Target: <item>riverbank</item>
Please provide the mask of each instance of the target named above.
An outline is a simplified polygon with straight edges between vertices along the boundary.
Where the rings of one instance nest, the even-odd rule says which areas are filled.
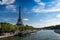
[[[0,36],[0,38],[2,38],[14,36],[14,34],[6,33],[4,33],[5,35]]]
[[[23,32],[17,31],[13,33],[2,33],[5,35],[0,36],[0,38],[2,38],[14,36],[19,34],[22,35],[20,34],[24,35],[30,33],[36,32],[36,30],[30,31],[32,30],[29,30],[25,31],[21,31]]]

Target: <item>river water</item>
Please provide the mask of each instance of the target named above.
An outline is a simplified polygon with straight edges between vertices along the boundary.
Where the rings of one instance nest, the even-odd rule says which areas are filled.
[[[54,30],[42,30],[38,31],[34,33],[32,33],[23,37],[16,36],[12,37],[5,38],[1,39],[0,40],[60,40],[60,34],[54,32]]]

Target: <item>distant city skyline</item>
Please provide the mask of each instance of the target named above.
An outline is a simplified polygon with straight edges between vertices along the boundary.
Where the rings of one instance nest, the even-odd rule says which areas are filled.
[[[22,16],[23,22],[26,26],[26,24],[29,25],[34,26],[32,27],[39,28],[53,25],[59,25],[60,23],[60,0],[0,0],[0,22],[8,22],[14,24],[16,24],[18,17],[18,7],[21,6],[22,8],[21,12],[22,10]]]

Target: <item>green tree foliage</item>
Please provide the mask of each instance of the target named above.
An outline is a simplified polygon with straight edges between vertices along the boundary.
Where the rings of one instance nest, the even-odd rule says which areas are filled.
[[[13,32],[17,30],[23,31],[26,30],[32,30],[34,28],[31,26],[25,25],[27,26],[19,25],[13,25],[9,23],[5,22],[1,22],[0,25],[0,31],[5,32]]]
[[[10,24],[11,23],[2,22],[1,24],[0,22],[1,27],[1,31],[6,32],[14,31],[15,29],[14,25]]]
[[[26,30],[32,30],[34,28],[31,26],[26,25],[26,27],[25,25]]]
[[[25,30],[25,27],[22,25],[18,25],[17,28],[21,31]]]

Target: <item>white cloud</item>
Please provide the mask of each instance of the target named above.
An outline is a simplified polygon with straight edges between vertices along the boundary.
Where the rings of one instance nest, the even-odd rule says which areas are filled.
[[[16,7],[13,5],[7,5],[6,7],[7,11],[16,12]]]
[[[2,0],[1,2],[0,0],[0,5],[1,5],[5,4],[7,0]]]
[[[37,4],[40,4],[38,5],[45,6],[45,3],[41,2]]]
[[[41,18],[40,21],[43,21]]]
[[[38,5],[36,5],[32,8],[32,12],[36,12],[36,13],[46,13],[46,12],[59,12],[60,11],[60,0],[55,0],[56,1],[48,2],[48,3],[43,3],[43,2],[41,2],[41,0],[40,1],[34,0]],[[45,7],[47,7],[46,9]],[[38,6],[39,5],[39,6]]]
[[[41,0],[37,1],[37,0],[34,1],[38,4],[34,6],[31,11],[39,14],[40,13],[44,13],[55,12],[53,13],[57,12],[60,12],[60,0],[58,1],[59,0],[55,0],[51,2],[47,3],[41,2]],[[44,19],[46,20],[40,20],[40,22],[29,24],[30,25],[31,25],[36,28],[47,27],[48,26],[55,25],[59,25],[60,23],[60,14],[57,14],[56,17],[57,18],[52,18],[52,16],[49,16],[49,13],[48,15],[50,18],[49,20],[47,16],[47,20],[45,17]],[[53,15],[53,17],[56,16],[54,15]]]
[[[27,21],[30,19],[26,18],[22,20]]]
[[[11,4],[15,2],[15,0],[2,0],[1,2],[0,0],[0,5],[5,5],[3,4],[7,5],[5,4]]]
[[[45,7],[45,3],[41,2],[41,0],[34,0],[39,6],[39,8],[44,8]],[[35,7],[35,6],[34,5],[34,7]]]
[[[34,0],[34,1],[39,3],[41,0]]]
[[[60,18],[60,14],[57,14],[56,17],[59,18]]]
[[[56,6],[60,6],[60,2],[58,3],[57,4]]]
[[[40,2],[37,2],[35,1],[38,5],[36,5],[32,8],[32,12],[38,13],[39,14],[39,13],[60,12],[60,0],[55,0],[51,2],[48,2],[48,3],[43,3],[43,2],[41,2],[41,0],[40,0]],[[51,16],[48,16],[51,17],[50,19],[40,20],[40,22],[34,23],[33,24],[29,24],[35,27],[35,28],[47,27],[47,26],[51,26],[51,25],[59,25],[60,24],[60,14],[58,14],[56,15],[56,18],[53,18]],[[38,6],[38,5],[40,5]],[[39,3],[40,3],[40,4]]]
[[[60,19],[59,18],[56,18],[52,19],[47,19],[41,22],[30,24],[31,25],[36,28],[48,27],[49,26],[59,25],[60,23]]]
[[[3,11],[6,12],[16,12],[16,6],[12,4],[16,1],[14,0],[2,0],[1,2],[0,0],[0,5],[7,5],[5,7],[7,8]]]
[[[40,1],[42,0],[33,0],[39,5],[45,6],[44,5],[46,4]]]
[[[48,9],[43,9],[46,7],[44,6],[34,6],[32,9],[33,12],[40,13],[52,12],[59,12],[60,10],[60,4],[59,6],[60,3],[59,3],[55,5],[56,6]]]
[[[8,0],[10,1],[7,0],[6,4],[11,4],[15,2],[15,0]]]
[[[42,13],[53,12],[59,12],[60,10],[60,8],[56,9],[58,8],[54,9],[56,8],[50,9],[44,9],[34,8],[36,9],[32,9],[32,11],[38,13]]]

